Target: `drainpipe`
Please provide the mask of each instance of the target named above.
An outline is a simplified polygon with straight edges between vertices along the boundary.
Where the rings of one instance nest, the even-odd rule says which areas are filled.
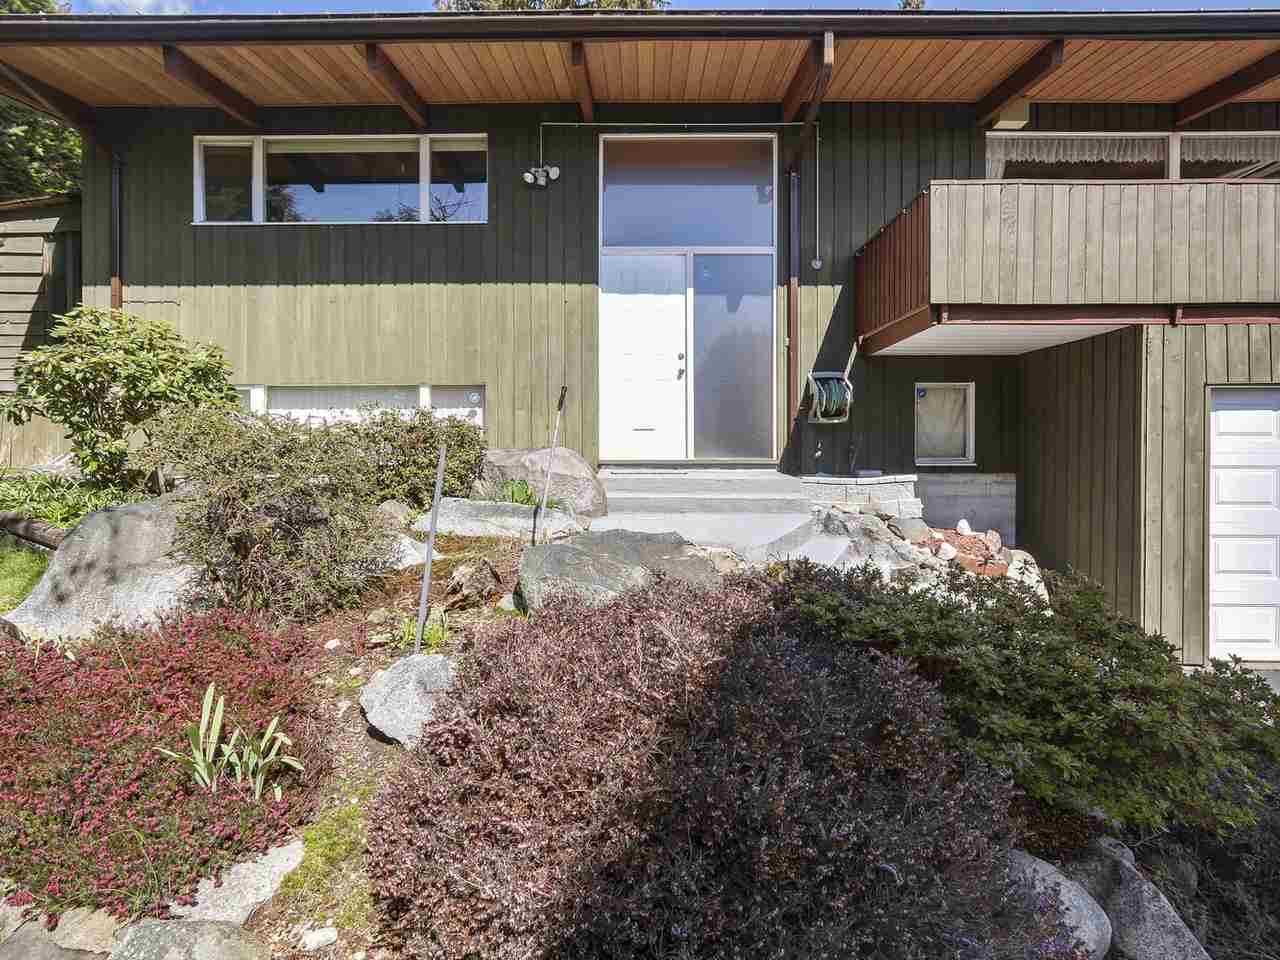
[[[110,213],[110,305],[112,309],[119,310],[123,308],[123,229],[122,196],[123,160],[118,151],[112,151],[111,158]]]
[[[799,327],[800,293],[799,287],[801,246],[800,231],[800,181],[798,171],[793,168],[788,171],[789,188],[788,275],[787,320],[787,360],[788,412],[789,424],[793,424],[797,416],[800,402],[799,385]]]

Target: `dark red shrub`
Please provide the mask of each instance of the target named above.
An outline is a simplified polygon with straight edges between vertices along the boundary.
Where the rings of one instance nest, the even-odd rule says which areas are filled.
[[[272,632],[248,616],[216,610],[148,631],[105,630],[69,657],[48,645],[38,650],[9,639],[0,641],[0,875],[14,879],[21,898],[54,915],[74,906],[102,906],[120,916],[162,913],[166,902],[189,894],[196,879],[275,842],[307,811],[307,789],[304,783],[288,782],[281,803],[256,801],[229,781],[216,797],[198,790],[182,767],[157,753],[156,745],[186,751],[185,726],[198,720],[204,690],[211,681],[227,699],[227,725],[261,728],[278,714],[308,767],[304,780],[312,781],[326,762],[306,741],[314,687],[301,662],[309,644],[300,631]]]
[[[457,687],[417,748],[380,795],[370,820],[370,872],[393,934],[413,956],[440,958],[675,958],[892,956],[897,958],[978,956],[1001,935],[992,918],[1007,905],[1003,861],[1009,838],[1009,786],[989,769],[946,748],[942,703],[934,689],[897,660],[842,644],[800,643],[765,629],[776,587],[765,579],[741,578],[709,593],[667,582],[594,611],[569,601],[478,636],[464,656]]]

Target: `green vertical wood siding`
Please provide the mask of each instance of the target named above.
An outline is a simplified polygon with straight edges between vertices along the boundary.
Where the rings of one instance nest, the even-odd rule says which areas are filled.
[[[1147,628],[1157,630],[1182,651],[1184,662],[1198,665],[1207,662],[1207,479],[1207,389],[1217,384],[1280,384],[1280,325],[1252,324],[1216,324],[1145,328],[1143,339],[1146,400],[1142,407],[1141,449],[1142,531],[1144,539],[1141,614]]]
[[[1026,354],[1018,358],[1021,450],[1018,483],[1019,540],[1045,567],[1058,570],[1075,569],[1102,583],[1117,609],[1131,615],[1141,613],[1141,556],[1138,463],[1141,415],[1142,329],[1130,328]]]

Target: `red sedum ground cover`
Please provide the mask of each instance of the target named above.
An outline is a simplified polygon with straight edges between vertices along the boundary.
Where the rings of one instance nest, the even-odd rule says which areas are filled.
[[[300,630],[275,631],[243,614],[215,610],[147,631],[106,630],[76,651],[74,660],[48,645],[38,650],[11,638],[0,639],[0,876],[17,884],[11,903],[32,905],[54,916],[74,906],[101,906],[120,916],[164,913],[168,901],[189,896],[197,879],[276,841],[305,815],[310,805],[308,785],[316,780],[326,760],[311,746],[315,685],[307,670],[308,641]],[[307,768],[303,778],[286,780],[282,802],[256,801],[231,779],[215,797],[199,791],[181,766],[156,752],[157,744],[182,752],[186,747],[185,726],[198,721],[203,693],[210,681],[227,700],[226,726],[261,729],[277,714]]]

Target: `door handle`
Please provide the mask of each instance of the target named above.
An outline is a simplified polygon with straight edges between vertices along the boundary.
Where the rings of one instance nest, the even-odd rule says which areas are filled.
[[[681,379],[684,375],[686,371],[683,367],[677,370],[677,379]]]

